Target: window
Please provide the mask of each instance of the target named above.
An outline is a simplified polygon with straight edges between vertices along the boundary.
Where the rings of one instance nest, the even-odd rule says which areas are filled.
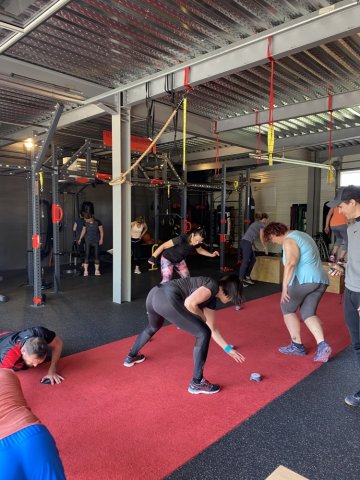
[[[340,172],[340,182],[339,187],[344,187],[350,185],[359,185],[360,187],[360,170],[346,170]]]

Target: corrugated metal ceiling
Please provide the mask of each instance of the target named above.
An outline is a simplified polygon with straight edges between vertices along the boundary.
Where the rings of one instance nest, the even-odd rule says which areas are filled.
[[[5,56],[111,88],[136,80],[233,43],[339,2],[323,0],[224,0],[220,1],[210,0],[72,0],[38,27],[5,51]],[[360,90],[360,35],[356,34],[286,57],[275,63],[275,106],[291,105],[333,94]],[[267,64],[197,86],[189,94],[188,110],[213,120],[240,117],[256,110],[267,110],[269,103],[269,88],[270,66]],[[6,139],[24,126],[33,126],[47,124],[56,102],[52,97],[0,86],[0,138]],[[277,139],[327,131],[329,123],[328,112],[276,122],[275,126]],[[100,141],[102,129],[110,129],[110,115],[59,130],[55,139],[60,145],[76,148],[85,137]],[[0,21],[24,28],[32,19],[57,2],[42,0],[22,0],[23,11],[11,11],[10,1],[0,0]],[[360,107],[333,112],[334,129],[344,129],[359,126]],[[188,149],[214,148],[214,141],[201,138],[193,138],[188,141]],[[149,136],[149,125],[144,121],[134,121],[131,132],[136,135]],[[0,42],[16,32],[2,27],[0,22]],[[72,110],[77,104],[65,100],[65,110]],[[162,103],[171,104],[170,95],[157,99]],[[155,119],[154,130],[158,131],[163,125]],[[245,130],[257,135],[257,128],[249,127]],[[260,129],[266,135],[267,127],[265,123]],[[312,148],[325,149],[324,144]],[[173,148],[164,146],[159,149]]]

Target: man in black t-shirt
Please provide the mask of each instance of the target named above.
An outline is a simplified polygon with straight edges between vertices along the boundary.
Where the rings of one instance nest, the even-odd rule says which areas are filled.
[[[234,347],[225,341],[216,325],[215,318],[216,298],[225,304],[231,301],[241,303],[242,283],[236,275],[228,275],[218,282],[209,277],[190,277],[173,280],[155,287],[149,292],[146,303],[149,324],[137,338],[124,362],[124,366],[130,367],[145,360],[145,356],[137,353],[163,325],[165,320],[196,337],[196,342],[194,348],[194,363],[193,378],[187,390],[192,394],[214,394],[220,390],[220,386],[209,382],[202,376],[211,337],[230,356],[238,363],[244,362],[244,358]]]
[[[6,368],[15,370],[19,370],[37,366],[45,361],[50,349],[51,353],[51,363],[47,374],[40,380],[52,384],[56,383],[59,384],[65,379],[56,372],[58,362],[61,355],[63,343],[61,338],[57,336],[54,332],[44,327],[38,326],[15,332],[8,331],[6,332],[0,332],[0,368]]]

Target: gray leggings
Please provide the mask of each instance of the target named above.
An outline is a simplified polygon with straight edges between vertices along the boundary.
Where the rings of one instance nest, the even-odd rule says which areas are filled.
[[[202,379],[204,365],[207,357],[211,333],[210,328],[199,318],[186,309],[184,305],[184,298],[180,295],[178,291],[165,284],[153,288],[149,293],[146,301],[146,305],[148,317],[148,324],[144,330],[139,335],[130,351],[129,355],[135,356],[140,350],[163,325],[165,320],[196,337],[193,353],[194,361],[193,379]]]
[[[295,277],[292,285],[288,287],[288,293],[290,297],[290,302],[281,303],[281,308],[283,315],[295,313],[300,306],[300,314],[303,321],[312,316],[316,315],[317,308],[321,298],[326,290],[327,286],[326,284],[316,283],[309,283],[299,284],[297,277]]]
[[[347,252],[348,244],[348,238],[347,231],[348,225],[346,224],[344,225],[340,225],[332,227],[331,226],[332,233],[333,233],[335,237],[334,246],[341,246],[345,252],[346,250]]]

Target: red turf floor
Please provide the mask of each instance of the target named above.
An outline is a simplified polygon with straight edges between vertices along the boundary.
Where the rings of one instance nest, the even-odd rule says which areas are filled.
[[[172,326],[163,328],[142,351],[147,357],[145,362],[130,368],[123,367],[122,362],[135,338],[126,339],[63,358],[60,363],[60,372],[66,379],[62,385],[52,387],[38,382],[46,366],[20,373],[25,395],[32,409],[48,427],[56,439],[63,461],[68,480],[159,480],[183,464],[315,370],[319,365],[312,362],[315,351],[314,340],[304,327],[303,339],[309,354],[305,357],[287,357],[277,352],[278,346],[289,343],[279,306],[279,293],[249,302],[240,312],[231,307],[217,312],[218,323],[226,340],[235,345],[246,358],[246,364],[238,365],[212,341],[204,375],[211,381],[222,385],[222,391],[215,395],[191,395],[186,391],[192,372],[192,356],[193,338]],[[326,294],[321,302],[318,313],[324,324],[327,338],[335,354],[350,344],[338,295]],[[264,378],[261,384],[249,381],[250,372],[260,372]]]

